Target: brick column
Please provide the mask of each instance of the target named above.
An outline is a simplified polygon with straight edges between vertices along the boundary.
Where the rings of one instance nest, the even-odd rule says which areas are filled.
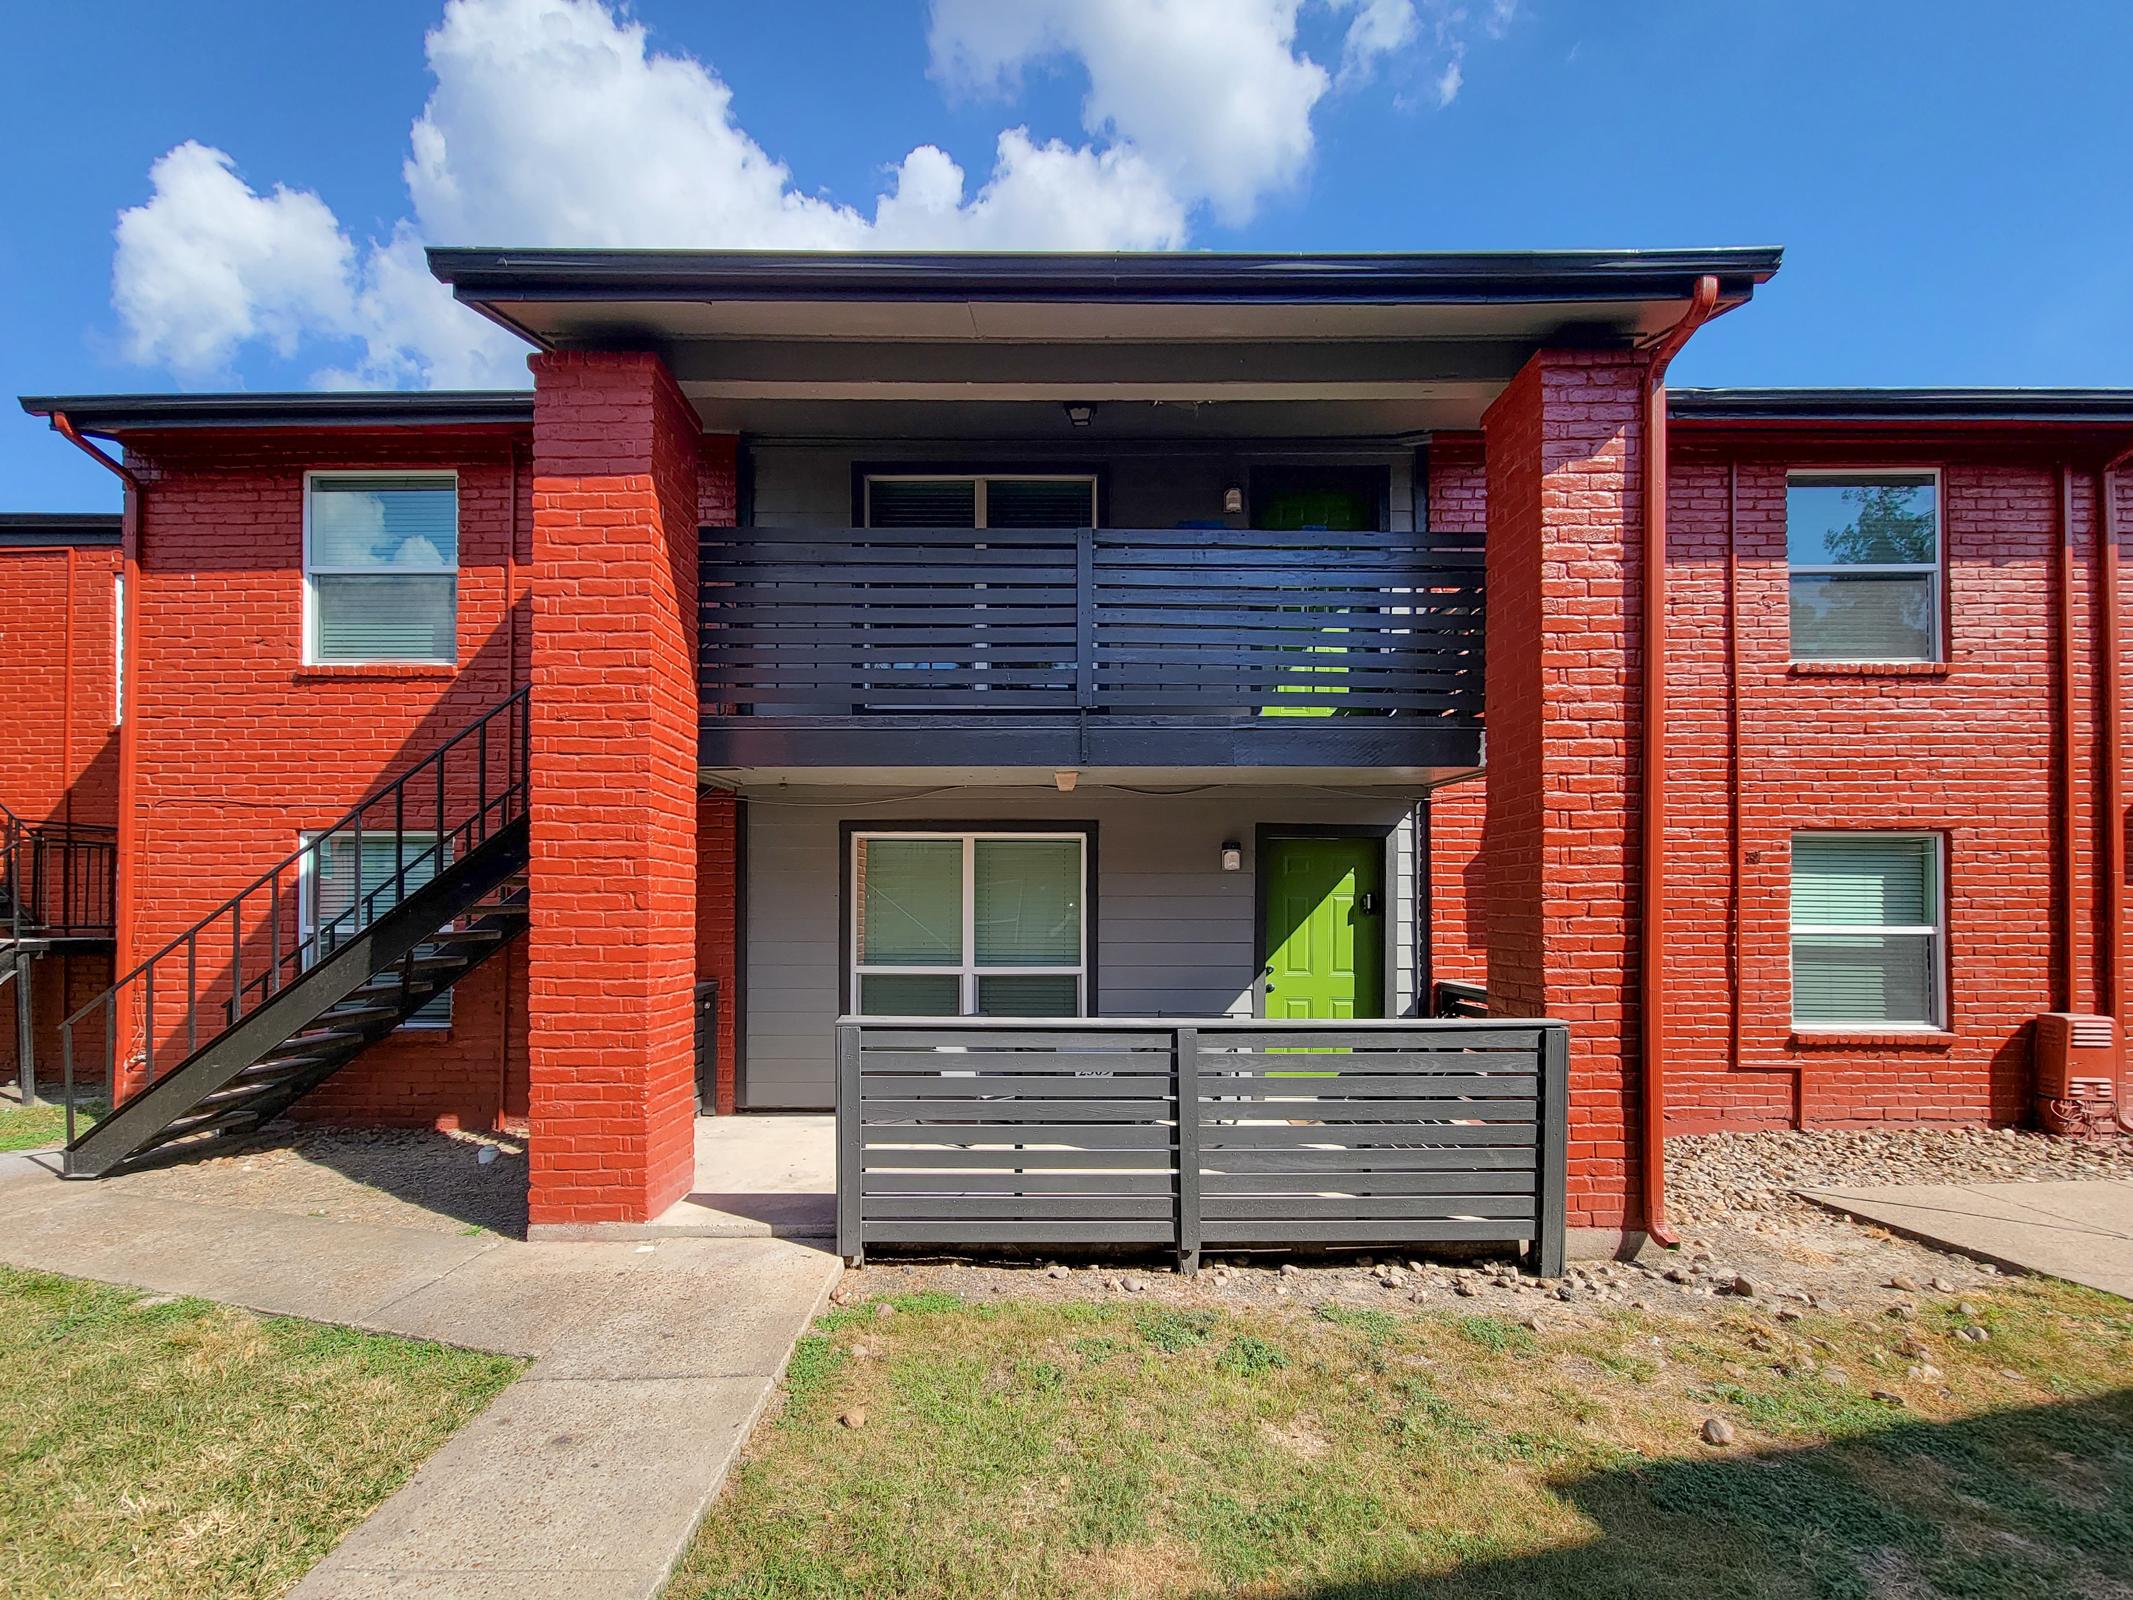
[[[645,1221],[686,1192],[693,1173],[693,986],[696,971],[697,703],[695,668],[698,459],[702,432],[695,413],[655,356],[568,352],[535,357],[533,559],[531,890],[535,912],[527,950],[531,1226]]]
[[[1489,994],[1499,1015],[1550,1015],[1571,1025],[1568,1224],[1574,1229],[1627,1230],[1642,1218],[1637,1173],[1637,791],[1641,359],[1624,353],[1545,351],[1535,355],[1487,414],[1487,650],[1488,762],[1485,865]]]

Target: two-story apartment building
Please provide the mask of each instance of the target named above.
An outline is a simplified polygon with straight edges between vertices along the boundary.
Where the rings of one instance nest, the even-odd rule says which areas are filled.
[[[464,303],[529,340],[529,394],[46,397],[24,401],[125,477],[123,705],[116,773],[118,988],[76,1020],[76,1062],[114,1065],[121,1108],[74,1157],[93,1172],[178,1133],[250,1128],[273,1114],[528,1128],[534,1227],[647,1219],[689,1185],[694,1113],[830,1106],[839,1016],[1427,1018],[1447,981],[1479,987],[1488,1013],[1570,1025],[1567,1221],[1598,1239],[1663,1227],[1664,1132],[2028,1116],[2033,1017],[2122,1010],[2124,864],[2118,561],[2133,392],[1666,391],[1665,365],[1706,319],[1742,307],[1779,266],[1770,250],[1397,256],[868,256],[436,250],[431,263]]]

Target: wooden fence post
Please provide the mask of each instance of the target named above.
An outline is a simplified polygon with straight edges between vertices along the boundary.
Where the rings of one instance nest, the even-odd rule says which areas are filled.
[[[862,1152],[861,1133],[861,1044],[859,1024],[841,1020],[836,1026],[837,1056],[836,1101],[837,1168],[836,1178],[838,1254],[853,1268],[863,1265],[864,1251],[861,1222]]]
[[[1177,1180],[1176,1184],[1178,1269],[1185,1275],[1196,1274],[1200,1265],[1202,1225],[1200,1193],[1200,1118],[1199,1029],[1181,1026],[1174,1033]]]

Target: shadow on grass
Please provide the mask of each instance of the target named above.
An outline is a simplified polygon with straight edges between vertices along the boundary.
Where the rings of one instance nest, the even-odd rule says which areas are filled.
[[[1952,1423],[1905,1422],[1814,1447],[1646,1463],[1551,1484],[1599,1529],[1590,1542],[1512,1558],[1474,1560],[1444,1574],[1398,1574],[1312,1587],[1254,1589],[1290,1600],[1468,1600],[1498,1596],[1647,1600],[1654,1596],[1826,1597],[1830,1600],[2055,1600],[2067,1596],[2133,1595],[2133,1388],[2093,1399],[1999,1412]]]

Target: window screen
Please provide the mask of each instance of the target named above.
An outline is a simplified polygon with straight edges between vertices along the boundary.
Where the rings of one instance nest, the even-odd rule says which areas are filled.
[[[1806,1026],[1853,1025],[1940,1026],[1941,917],[1938,840],[1932,835],[1795,834],[1792,844],[1792,965],[1794,1022]]]
[[[318,940],[312,959],[321,960],[380,915],[384,915],[434,878],[440,866],[434,836],[406,833],[397,846],[393,835],[364,837],[359,858],[353,836],[337,835],[324,841],[313,854],[309,881],[308,930]],[[449,1026],[452,1014],[449,990],[413,1013],[407,1026]],[[442,854],[449,860],[449,843]]]
[[[435,475],[319,475],[309,481],[307,560],[310,607],[309,659],[323,662],[456,661],[457,493],[454,479]]]

